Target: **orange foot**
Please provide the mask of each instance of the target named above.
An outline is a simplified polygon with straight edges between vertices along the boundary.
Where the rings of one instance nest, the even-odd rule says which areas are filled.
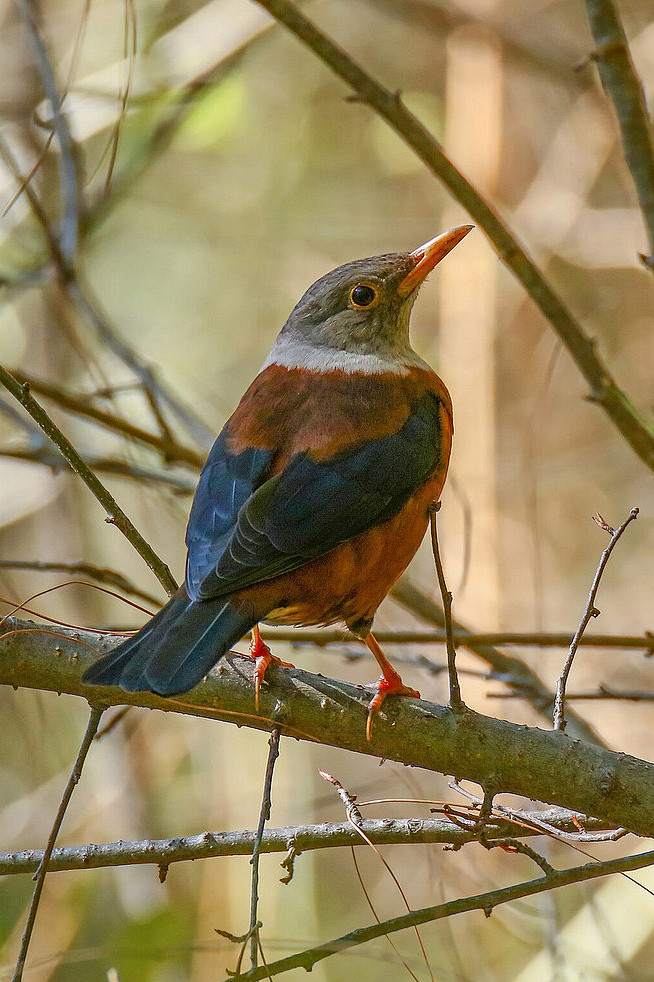
[[[368,712],[366,728],[366,739],[370,742],[372,733],[372,727],[374,718],[378,713],[384,701],[388,695],[399,695],[420,698],[420,692],[408,686],[404,685],[400,676],[393,672],[394,678],[389,678],[385,675],[381,675],[378,682],[372,687],[376,689],[376,694],[370,702],[368,706]]]
[[[252,639],[250,645],[250,655],[255,661],[255,708],[258,713],[259,709],[259,696],[261,684],[264,678],[266,671],[270,664],[277,666],[290,667],[296,667],[289,663],[285,662],[273,655],[268,645],[262,640],[258,626],[255,626],[252,631]]]
[[[373,654],[382,670],[382,674],[377,684],[373,686],[376,690],[376,694],[368,705],[368,713],[366,729],[366,740],[371,740],[373,722],[385,699],[389,695],[399,695],[420,698],[420,693],[416,690],[405,685],[400,677],[383,653],[374,636],[371,632],[362,640]]]

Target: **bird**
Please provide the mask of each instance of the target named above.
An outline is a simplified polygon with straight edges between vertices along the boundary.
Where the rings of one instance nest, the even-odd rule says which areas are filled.
[[[349,262],[320,277],[302,296],[279,333],[261,369],[218,436],[201,471],[186,531],[187,560],[184,584],[141,629],[85,670],[84,684],[120,687],[127,692],[148,691],[168,698],[195,688],[233,645],[251,631],[250,653],[255,661],[255,705],[258,712],[259,691],[269,664],[283,665],[261,638],[259,625],[325,626],[342,623],[370,649],[382,672],[368,707],[366,735],[370,741],[373,721],[387,695],[420,696],[418,691],[405,685],[371,633],[375,611],[416,553],[428,526],[430,510],[439,499],[448,470],[453,434],[452,402],[444,383],[410,345],[409,322],[414,301],[427,275],[474,227],[463,224],[439,235],[412,251],[392,253]]]

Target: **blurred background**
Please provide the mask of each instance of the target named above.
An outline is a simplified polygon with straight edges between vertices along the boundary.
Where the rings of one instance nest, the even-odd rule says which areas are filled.
[[[59,161],[33,45],[12,4],[0,4],[0,279],[0,363],[52,388],[45,404],[178,579],[183,578],[184,529],[198,470],[62,408],[63,393],[152,432],[167,432],[201,457],[264,359],[274,337],[304,289],[327,270],[351,259],[414,247],[468,216],[391,131],[298,43],[249,1],[42,0],[38,16],[74,140],[81,209],[75,281],[63,285],[53,273],[43,228],[21,184],[26,174],[54,229],[61,216]],[[633,635],[652,629],[653,544],[652,476],[588,396],[585,383],[551,329],[477,229],[438,268],[422,291],[411,320],[414,346],[444,377],[454,400],[456,433],[452,467],[438,523],[456,618],[477,631],[575,631],[606,536],[590,519],[596,511],[617,526],[637,504],[642,512],[617,548],[603,580],[593,630]],[[648,245],[613,115],[588,56],[593,47],[583,3],[505,0],[325,0],[307,5],[306,12],[425,122],[466,176],[490,198],[598,346],[613,375],[646,417],[654,410],[654,282],[637,257]],[[102,979],[210,982],[235,966],[237,950],[213,931],[245,932],[249,917],[249,860],[234,858],[175,865],[162,886],[152,867],[49,875],[25,978],[32,982]],[[62,845],[257,827],[267,748],[265,733],[132,709],[122,724],[94,746],[59,840]],[[421,931],[435,978],[446,980],[648,979],[654,953],[654,900],[624,876],[501,908],[488,920],[475,913],[425,926]],[[161,587],[78,479],[62,471],[48,444],[9,396],[0,394],[0,556],[3,561],[89,562],[119,571],[160,602]],[[43,846],[85,724],[87,707],[78,699],[26,690],[0,692],[0,850]],[[262,940],[268,961],[339,935],[373,920],[347,850],[302,854],[290,886],[279,884],[281,855],[262,857]],[[458,799],[445,778],[322,747],[284,741],[274,780],[272,826],[341,820],[341,802],[316,772],[327,769],[360,798]],[[471,845],[454,854],[436,846],[392,847],[384,852],[416,908],[534,876],[529,859]],[[571,701],[607,746],[652,759],[652,702]],[[582,649],[572,672],[570,693],[596,693],[599,686],[654,692],[652,665],[642,651]],[[86,585],[65,585],[28,603],[37,613],[88,626],[138,626],[145,614]],[[463,698],[478,711],[533,725],[548,724],[526,700],[514,698],[481,660],[461,651]],[[316,979],[391,980],[407,975],[385,940],[318,964]],[[375,666],[346,646],[324,649],[278,645],[275,653],[309,670],[363,683],[376,677]],[[0,880],[0,978],[10,978],[32,888],[30,876]],[[632,0],[619,5],[647,96],[654,98],[654,4]],[[0,594],[11,605],[74,578],[66,573],[0,567]],[[361,855],[364,879],[382,918],[403,913],[400,898],[376,857]],[[548,648],[511,650],[553,689],[566,651]],[[430,700],[446,699],[446,677],[412,664],[402,674]],[[437,596],[431,551],[424,546],[406,575],[424,594]],[[426,626],[391,599],[375,621],[381,630]],[[389,657],[425,655],[442,666],[443,647],[388,646]],[[367,807],[365,815],[429,815],[424,804]],[[415,938],[407,933],[398,943],[417,976],[426,977]],[[541,846],[555,866],[582,861],[568,845]],[[635,876],[654,888],[652,873]]]

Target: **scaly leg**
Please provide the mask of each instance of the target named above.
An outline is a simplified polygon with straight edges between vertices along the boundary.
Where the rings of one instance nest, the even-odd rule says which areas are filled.
[[[372,725],[375,716],[379,711],[385,698],[389,695],[401,695],[420,698],[420,693],[416,690],[404,685],[401,678],[385,656],[373,634],[369,633],[363,640],[376,659],[381,669],[382,673],[375,687],[377,692],[369,704],[366,731],[366,739],[370,742],[372,731]]]
[[[259,694],[261,685],[268,667],[271,663],[277,666],[290,667],[295,667],[290,663],[285,662],[273,655],[268,645],[262,640],[259,627],[256,624],[252,631],[252,639],[250,645],[250,655],[255,661],[255,706],[257,713],[259,709]]]

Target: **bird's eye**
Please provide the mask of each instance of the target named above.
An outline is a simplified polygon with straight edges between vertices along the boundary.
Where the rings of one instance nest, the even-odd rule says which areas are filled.
[[[378,298],[378,291],[372,286],[364,284],[359,284],[351,290],[349,299],[352,306],[356,309],[367,309],[374,305]]]

